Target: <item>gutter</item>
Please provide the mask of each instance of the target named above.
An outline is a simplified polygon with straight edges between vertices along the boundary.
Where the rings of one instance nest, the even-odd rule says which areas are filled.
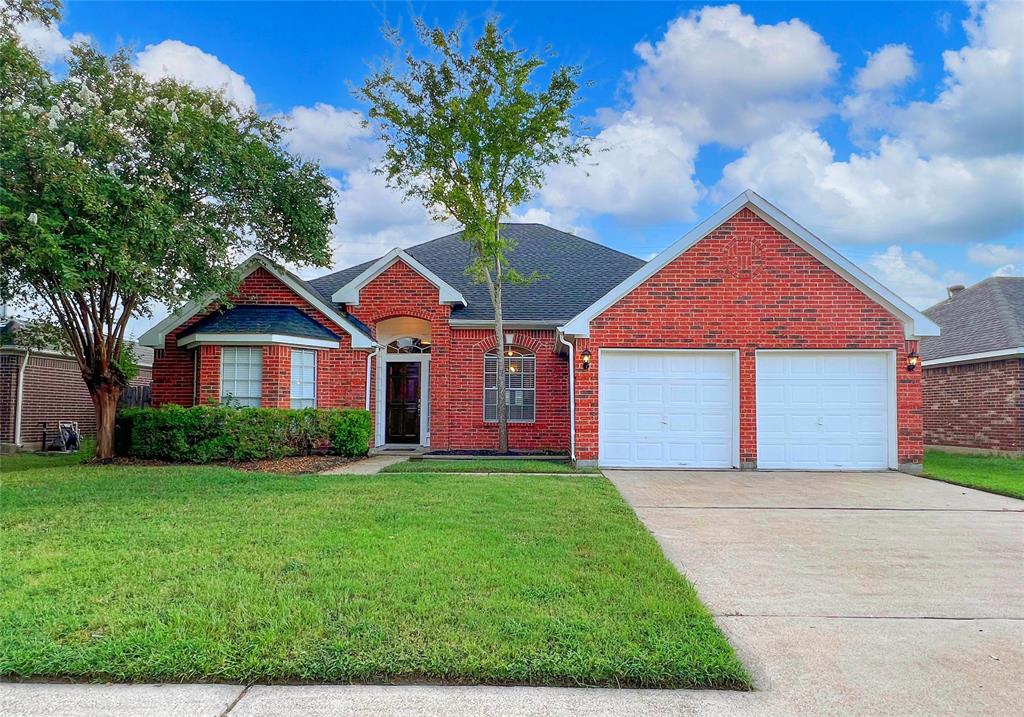
[[[16,446],[21,447],[22,443],[21,436],[23,407],[24,377],[25,371],[31,353],[31,349],[25,348],[23,354],[23,359],[19,362],[19,366],[17,379],[16,398],[15,419],[14,434],[13,439]]]
[[[569,398],[570,420],[570,457],[574,463],[576,459],[575,446],[575,383],[574,376],[575,372],[574,345],[565,339],[561,327],[555,332],[559,342],[567,347],[569,358]]]

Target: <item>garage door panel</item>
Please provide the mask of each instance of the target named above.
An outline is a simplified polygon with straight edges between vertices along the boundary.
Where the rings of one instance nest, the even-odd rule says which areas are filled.
[[[883,352],[804,351],[800,352],[759,352],[756,357],[756,404],[759,467],[770,469],[800,468],[807,469],[883,469],[888,467],[890,416],[889,400],[892,389],[889,380],[891,355]]]
[[[732,467],[735,461],[734,354],[728,353],[673,351],[607,351],[602,351],[599,363],[599,458],[602,465],[666,467]]]

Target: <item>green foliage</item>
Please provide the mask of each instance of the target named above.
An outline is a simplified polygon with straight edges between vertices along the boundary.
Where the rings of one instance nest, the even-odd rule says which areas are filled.
[[[925,451],[924,462],[924,470],[926,477],[989,492],[1010,496],[1024,500],[1024,457],[1013,457],[997,455],[975,455],[947,453],[933,450]]]
[[[327,450],[346,457],[365,455],[369,445],[371,422],[368,411],[353,409],[318,409],[232,408],[216,406],[199,406],[188,408],[169,404],[159,408],[129,408],[118,413],[115,435],[115,449],[120,455],[175,462],[205,463],[228,460],[246,461],[308,454],[315,450]]]
[[[334,220],[334,190],[319,167],[286,152],[282,125],[228,100],[219,92],[198,89],[167,78],[152,83],[133,69],[126,49],[108,57],[87,43],[74,44],[63,76],[51,76],[6,23],[0,31],[0,259],[0,300],[29,306],[31,313],[53,319],[66,334],[92,395],[116,396],[130,379],[132,362],[122,354],[129,319],[147,316],[156,303],[171,307],[209,296],[225,298],[237,285],[236,261],[240,255],[259,251],[275,260],[324,266],[330,262],[329,239]],[[12,12],[38,18],[56,18],[58,3],[42,0],[17,0]],[[99,406],[97,453],[109,457],[110,401]]]

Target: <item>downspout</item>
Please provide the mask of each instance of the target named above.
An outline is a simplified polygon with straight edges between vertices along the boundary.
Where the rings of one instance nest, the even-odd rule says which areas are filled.
[[[17,381],[14,435],[14,443],[17,447],[21,447],[22,443],[21,437],[22,425],[24,382],[24,375],[31,352],[31,348],[24,348],[23,358],[19,365]]]
[[[574,351],[574,345],[565,339],[561,327],[555,332],[559,342],[566,346],[568,350],[569,362],[569,398],[570,420],[570,450],[571,460],[575,462],[576,458],[575,449],[575,385],[574,376],[575,372]]]

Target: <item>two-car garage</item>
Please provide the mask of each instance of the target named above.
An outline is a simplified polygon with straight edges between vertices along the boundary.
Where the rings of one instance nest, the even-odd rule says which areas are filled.
[[[895,467],[895,353],[888,351],[837,350],[756,351],[754,377],[752,390],[741,391],[740,352],[732,350],[601,349],[599,359],[599,465],[611,467],[689,468],[724,469],[740,467],[741,427],[756,426],[757,467],[763,469],[834,470],[874,470]],[[741,395],[753,398],[753,406],[742,404]]]

